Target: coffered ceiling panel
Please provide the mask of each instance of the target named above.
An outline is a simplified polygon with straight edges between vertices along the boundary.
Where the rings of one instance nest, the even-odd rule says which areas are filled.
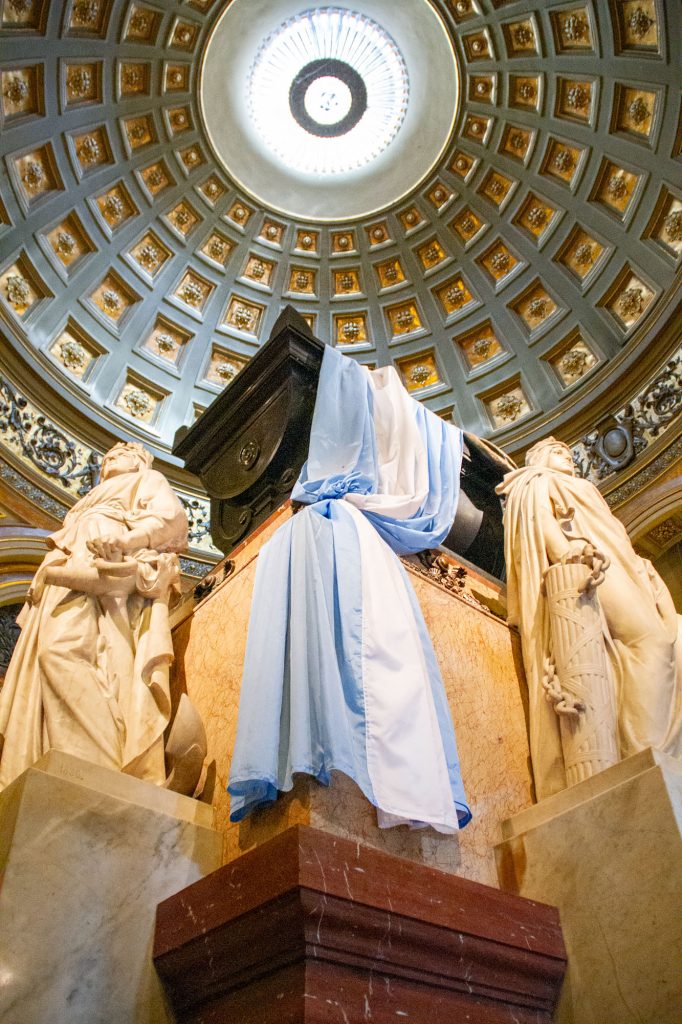
[[[358,33],[354,46],[386,46],[385,68],[374,76],[330,34],[285,62],[275,45],[284,26],[309,27],[311,7],[286,0],[196,0],[150,3],[127,0],[1,0],[0,312],[5,339],[64,402],[74,422],[80,414],[119,435],[143,439],[167,459],[176,428],[192,422],[263,344],[284,303],[293,303],[318,335],[367,365],[395,364],[411,394],[469,429],[511,446],[566,419],[590,395],[607,394],[644,355],[654,326],[676,292],[682,248],[679,5],[650,0],[537,3],[485,0],[411,1],[408,32],[403,5],[375,0],[314,9]],[[288,104],[272,92],[271,108],[344,157],[312,169],[317,151],[290,154],[286,135],[268,120],[268,61],[282,64]],[[376,146],[357,130],[374,101],[372,89],[384,90]],[[448,60],[429,61],[429,47],[437,37]]]

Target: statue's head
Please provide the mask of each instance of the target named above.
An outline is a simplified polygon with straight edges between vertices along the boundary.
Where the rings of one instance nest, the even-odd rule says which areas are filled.
[[[102,481],[125,473],[142,471],[151,467],[153,460],[152,454],[142,445],[136,442],[120,442],[110,449],[104,456],[102,461],[101,476]]]
[[[525,462],[526,466],[533,467],[541,466],[570,475],[574,475],[574,464],[571,449],[564,443],[550,436],[538,442],[527,451]]]

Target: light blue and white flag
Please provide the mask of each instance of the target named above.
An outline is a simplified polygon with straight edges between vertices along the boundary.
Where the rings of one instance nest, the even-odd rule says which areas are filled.
[[[408,396],[393,367],[370,371],[327,346],[321,368],[308,457],[291,497],[307,505],[277,531],[258,556],[239,712],[238,733],[230,772],[231,818],[234,822],[292,788],[295,773],[306,773],[329,785],[333,770],[348,774],[377,808],[381,828],[403,823],[452,833],[471,820],[462,785],[453,726],[440,672],[417,599],[397,554],[412,553],[439,545],[451,528],[457,504],[462,453],[462,434]]]

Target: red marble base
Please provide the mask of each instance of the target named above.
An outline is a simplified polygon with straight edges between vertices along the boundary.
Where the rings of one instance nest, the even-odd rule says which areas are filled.
[[[365,1024],[444,1024],[450,1022],[477,1024],[538,1024],[550,1021],[567,964],[557,910],[303,826],[294,827],[158,905],[154,960],[180,1024]]]

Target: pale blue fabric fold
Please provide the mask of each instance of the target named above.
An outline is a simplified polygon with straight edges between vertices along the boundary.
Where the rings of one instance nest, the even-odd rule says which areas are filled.
[[[332,771],[342,771],[356,782],[369,801],[379,806],[368,765],[368,730],[363,659],[363,629],[369,628],[363,613],[363,573],[371,572],[371,566],[363,566],[357,528],[343,498],[346,494],[375,495],[379,486],[380,468],[373,412],[374,392],[367,370],[328,347],[323,360],[307,459],[291,497],[308,505],[280,528],[259,554],[252,604],[236,740],[228,787],[231,798],[231,820],[237,821],[292,787],[295,773],[308,773],[327,785]],[[428,491],[416,514],[407,519],[362,512],[381,538],[399,555],[439,545],[450,530],[457,503],[462,446],[461,433],[414,401],[413,415],[428,459]],[[457,822],[461,828],[471,817],[463,790],[453,726],[440,672],[417,599],[401,566],[437,723]],[[413,825],[431,824],[443,831],[453,831],[440,822],[421,817],[417,810],[408,820]]]

